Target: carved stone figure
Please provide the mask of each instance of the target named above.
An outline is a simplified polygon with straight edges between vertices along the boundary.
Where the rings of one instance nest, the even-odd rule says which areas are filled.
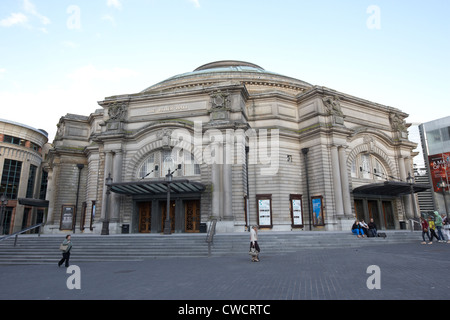
[[[322,99],[327,112],[329,115],[333,115],[341,117],[344,117],[344,115],[341,109],[340,102],[340,100],[338,96],[330,97],[332,96],[328,96]]]
[[[397,131],[401,133],[407,133],[407,128],[405,120],[402,118],[396,113],[390,113],[389,115],[389,119],[391,124],[391,128],[395,131]]]

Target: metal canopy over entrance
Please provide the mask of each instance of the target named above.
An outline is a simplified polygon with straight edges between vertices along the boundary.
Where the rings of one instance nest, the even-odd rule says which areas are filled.
[[[29,198],[18,198],[19,204],[21,205],[35,207],[44,208],[48,208],[49,204],[49,201],[45,200]]]
[[[141,195],[162,195],[167,193],[168,184],[170,187],[170,192],[175,194],[192,193],[197,193],[205,191],[205,187],[202,183],[190,181],[185,179],[181,180],[173,180],[168,183],[164,180],[148,181],[126,182],[120,183],[111,183],[110,186],[112,192],[116,193],[130,196]]]
[[[376,183],[364,185],[353,189],[353,193],[356,195],[368,195],[391,196],[398,196],[405,195],[413,193],[421,192],[431,188],[431,185],[421,184],[411,184],[406,182],[390,181],[386,181],[381,183]]]

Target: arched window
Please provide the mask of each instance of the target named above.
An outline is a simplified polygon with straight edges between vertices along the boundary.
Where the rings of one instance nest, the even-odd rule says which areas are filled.
[[[366,179],[379,180],[386,180],[387,176],[387,171],[382,163],[376,156],[366,153],[360,153],[355,159],[352,163],[351,170],[351,176],[354,178]]]
[[[168,172],[169,168],[172,171],[176,169],[178,164],[181,164],[181,170],[177,170],[174,174],[174,176],[193,176],[200,175],[200,166],[195,160],[195,158],[193,154],[185,150],[181,150],[178,152],[173,152],[173,148],[169,150],[158,150],[153,152],[143,161],[138,170],[137,179],[164,178]]]

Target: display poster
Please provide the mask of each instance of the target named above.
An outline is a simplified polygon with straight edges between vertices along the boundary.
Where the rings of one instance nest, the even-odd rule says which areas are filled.
[[[62,208],[61,218],[60,225],[60,230],[72,230],[73,228],[73,221],[75,206],[73,205],[63,205]]]
[[[290,198],[291,203],[290,206],[291,210],[292,224],[295,227],[302,227],[303,225],[302,204],[301,196],[292,196],[291,194],[291,200]]]
[[[272,226],[271,219],[271,200],[270,198],[262,199],[262,198],[257,200],[258,202],[258,214],[259,222],[258,222],[260,227],[270,227]]]
[[[322,197],[320,196],[316,197],[312,197],[311,202],[312,202],[313,220],[313,225],[317,226],[320,225],[324,225],[323,210]]]
[[[433,186],[435,192],[442,192],[442,182],[446,183],[445,191],[449,191],[448,179],[448,174],[447,170],[450,166],[450,153],[442,153],[428,156],[429,163],[430,167],[430,172],[432,180]]]

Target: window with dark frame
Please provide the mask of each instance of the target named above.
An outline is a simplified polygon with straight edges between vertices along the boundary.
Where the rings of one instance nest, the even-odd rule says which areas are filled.
[[[33,165],[30,165],[29,172],[28,180],[27,185],[26,198],[33,198],[34,192],[35,179],[37,170],[37,167]]]
[[[3,169],[1,182],[1,186],[0,190],[4,193],[7,198],[12,200],[17,199],[21,173],[22,163],[23,162],[9,159],[5,159]]]

